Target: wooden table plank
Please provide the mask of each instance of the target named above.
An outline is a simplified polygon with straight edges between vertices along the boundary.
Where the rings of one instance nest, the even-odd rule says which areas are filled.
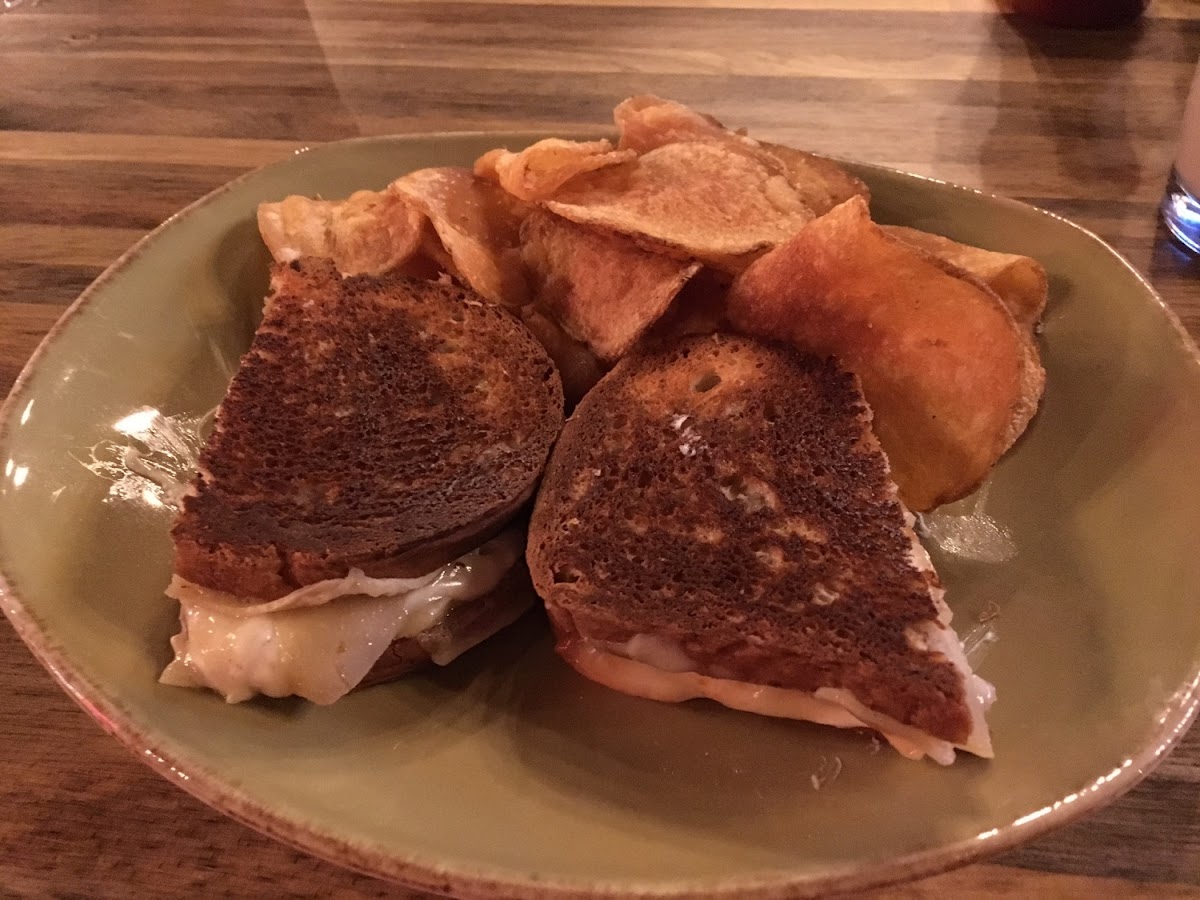
[[[44,132],[11,130],[0,132],[0,162],[20,162],[125,163],[209,167],[240,171],[274,162],[305,146],[305,142],[226,138],[185,137],[162,135]]]

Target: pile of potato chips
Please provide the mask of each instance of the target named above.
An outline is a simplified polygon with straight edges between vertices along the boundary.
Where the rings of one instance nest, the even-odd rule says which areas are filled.
[[[623,101],[614,112],[619,142],[547,139],[521,151],[493,150],[466,168],[430,168],[403,175],[382,192],[361,191],[340,202],[293,197],[259,206],[259,230],[276,261],[310,255],[330,257],[344,275],[398,271],[420,278],[450,277],[519,315],[556,358],[570,404],[575,402],[621,357],[641,345],[695,332],[729,330],[788,342],[804,350],[835,356],[859,377],[902,498],[914,510],[927,510],[970,493],[1020,435],[1036,410],[1045,384],[1034,333],[1047,300],[1046,274],[1034,260],[965,246],[940,236],[871,222],[867,186],[828,159],[750,138],[678,103],[644,95]]]

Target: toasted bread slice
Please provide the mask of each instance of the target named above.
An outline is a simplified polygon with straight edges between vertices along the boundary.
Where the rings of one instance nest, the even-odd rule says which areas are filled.
[[[546,604],[564,658],[587,676],[629,693],[670,701],[707,696],[738,708],[834,724],[875,727],[906,753],[952,761],[954,746],[991,756],[982,695],[991,690],[971,673],[952,628],[938,579],[905,517],[856,377],[824,358],[746,338],[715,335],[685,339],[674,347],[627,356],[584,398],[565,427],[546,470],[531,520],[527,557],[535,588]]]
[[[394,276],[341,278],[330,261],[305,259],[275,268],[262,323],[219,409],[214,430],[200,458],[200,468],[173,528],[176,574],[192,584],[256,601],[277,599],[302,586],[344,576],[355,567],[371,577],[416,576],[446,564],[495,535],[531,496],[563,418],[562,386],[553,364],[539,343],[512,314],[458,287]]]

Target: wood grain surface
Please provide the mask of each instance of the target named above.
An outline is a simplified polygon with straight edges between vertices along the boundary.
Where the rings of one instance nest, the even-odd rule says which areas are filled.
[[[1200,47],[1200,2],[1156,0],[1139,26],[1113,31],[1053,30],[999,12],[990,0],[674,0],[427,2],[257,0],[179,5],[133,0],[5,0],[0,6],[0,396],[7,392],[24,362],[67,304],[132,242],[184,205],[252,167],[281,158],[299,146],[357,135],[440,130],[554,128],[606,124],[614,102],[647,90],[682,100],[762,136],[845,157],[877,162],[1021,198],[1070,217],[1115,245],[1155,286],[1194,336],[1200,335],[1200,264],[1170,242],[1155,215]],[[0,632],[0,895],[21,897],[234,896],[342,897],[408,896],[403,891],[302,855],[211,811],[142,766],[71,704],[4,623]],[[1043,896],[1200,897],[1200,736],[1190,735],[1151,778],[1106,809],[998,859],[879,894],[892,897]]]

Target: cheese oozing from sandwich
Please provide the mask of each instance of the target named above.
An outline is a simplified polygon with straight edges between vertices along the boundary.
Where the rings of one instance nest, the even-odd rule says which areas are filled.
[[[926,756],[943,765],[954,763],[956,747],[989,759],[993,754],[986,726],[981,727],[983,716],[995,697],[991,684],[972,674],[967,699],[974,723],[970,740],[958,746],[866,708],[846,689],[822,688],[812,692],[756,684],[704,675],[689,669],[690,663],[681,648],[654,636],[640,635],[618,646],[585,640],[570,640],[560,643],[558,651],[583,676],[607,687],[627,694],[665,702],[680,702],[703,697],[731,708],[762,715],[808,721],[834,727],[875,729],[903,756],[916,760]]]
[[[481,598],[496,587],[522,555],[524,543],[520,529],[512,528],[443,568],[415,578],[373,578],[354,568],[345,578],[327,580],[304,586],[277,600],[257,604],[174,577],[166,593],[180,602],[181,631],[170,640],[176,656],[160,676],[161,684],[211,688],[233,704],[261,694],[273,697],[296,695],[319,704],[331,704],[358,685],[394,640],[419,635],[436,625],[453,606]],[[428,649],[435,664],[444,665],[488,635],[477,632],[471,640]],[[509,624],[529,605],[528,598],[520,597],[521,608],[500,626]]]

